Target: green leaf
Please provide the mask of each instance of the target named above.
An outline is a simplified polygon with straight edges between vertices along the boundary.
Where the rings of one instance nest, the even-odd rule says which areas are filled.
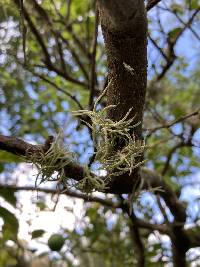
[[[0,163],[18,163],[22,162],[22,159],[20,157],[5,151],[0,151]]]
[[[18,221],[14,214],[10,212],[10,211],[3,207],[0,207],[0,217],[3,219],[4,223],[3,227],[2,228],[3,236],[4,240],[15,240],[17,237],[19,225]]]
[[[175,28],[168,33],[168,35],[170,39],[171,42],[173,43],[179,34],[182,30],[182,28],[178,27],[176,28]]]
[[[38,238],[42,236],[44,236],[42,235],[46,232],[44,230],[40,229],[36,230],[35,229],[32,233],[32,239]]]
[[[187,0],[187,2],[189,5],[191,9],[196,10],[199,8],[199,0]]]
[[[41,200],[37,201],[36,205],[40,210],[41,211],[45,210],[47,206],[46,205],[44,202],[45,201],[39,201]]]
[[[9,203],[15,207],[16,207],[16,205],[17,199],[15,195],[15,190],[11,188],[0,188],[0,196],[2,197]]]
[[[0,163],[0,173],[4,171],[4,164]]]
[[[182,5],[174,3],[171,5],[171,8],[174,13],[175,12],[183,13],[183,9]]]

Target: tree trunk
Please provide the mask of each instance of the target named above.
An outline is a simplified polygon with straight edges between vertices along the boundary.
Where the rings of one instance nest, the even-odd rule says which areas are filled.
[[[133,124],[140,123],[135,129],[133,133],[137,141],[142,139],[142,129],[143,111],[145,100],[147,77],[147,23],[146,12],[143,0],[117,0],[99,0],[98,3],[101,25],[105,44],[108,66],[108,79],[110,83],[107,94],[107,105],[116,105],[116,107],[108,111],[108,117],[114,121],[118,121],[124,117],[131,108],[129,118],[134,118]],[[139,172],[137,167],[132,175],[126,177],[126,185],[129,184],[133,186],[133,179],[137,182],[140,177]],[[123,188],[123,180],[120,176],[112,179],[112,186],[118,188]]]
[[[115,1],[109,1],[99,1],[99,7],[102,30],[104,38],[108,64],[108,79],[112,81],[107,94],[107,105],[117,105],[115,109],[110,110],[109,117],[114,120],[117,121],[123,118],[130,108],[132,108],[130,115],[130,117],[136,116],[135,119],[135,123],[141,122],[134,132],[135,136],[140,139],[142,134],[142,124],[143,110],[145,99],[147,74],[146,76],[147,68],[147,33],[146,13],[143,0],[138,1],[134,0],[125,1],[121,0]],[[125,66],[129,65],[131,69],[130,70]]]
[[[173,262],[174,267],[184,267],[188,266],[186,260],[186,253],[189,248],[189,244],[190,244],[188,236],[185,233],[183,229],[183,225],[181,225],[176,225],[172,227],[173,234],[171,239],[172,243]],[[179,223],[181,224],[181,222]]]
[[[186,252],[182,250],[180,250],[178,246],[176,245],[178,244],[172,244],[173,260],[173,266],[176,267],[187,267],[186,258]]]

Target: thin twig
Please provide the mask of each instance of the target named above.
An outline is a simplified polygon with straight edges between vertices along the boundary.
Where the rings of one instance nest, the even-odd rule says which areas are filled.
[[[125,201],[123,197],[121,195],[120,197],[122,204],[122,209],[128,216],[130,220],[129,226],[133,243],[136,256],[137,260],[137,267],[144,267],[145,265],[145,251],[144,246],[142,241],[137,223],[137,219],[132,209],[131,213],[130,215],[130,210],[128,206],[128,203],[125,203]]]
[[[185,146],[187,145],[182,141],[180,142],[173,147],[171,149],[168,153],[167,158],[167,159],[163,168],[162,172],[161,172],[163,176],[166,174],[169,168],[170,162],[174,153],[176,152],[176,150]]]
[[[186,29],[188,29],[196,16],[200,10],[200,8],[198,8],[192,15],[188,21],[188,22],[184,24],[184,26],[172,41],[171,38],[167,38],[168,44],[168,59],[165,65],[164,65],[162,70],[158,75],[155,80],[157,82],[161,80],[165,75],[167,72],[171,67],[177,58],[174,51],[174,48],[177,42],[182,35]]]
[[[93,101],[95,89],[96,77],[96,58],[97,44],[98,30],[99,18],[99,14],[97,6],[97,4],[95,4],[95,20],[94,33],[93,40],[92,53],[91,64],[90,81],[90,92],[89,103],[89,107],[92,108]]]
[[[69,24],[70,15],[71,7],[72,0],[66,0],[67,9],[66,18],[66,23]]]
[[[176,124],[181,122],[191,117],[195,116],[200,115],[200,108],[195,111],[191,113],[184,116],[182,116],[175,120],[171,122],[163,124],[157,127],[153,128],[143,129],[150,132],[150,134],[154,133],[155,131],[160,130],[165,128],[169,128]]]
[[[48,49],[42,36],[38,29],[37,29],[30,16],[25,7],[23,9],[24,14],[24,18],[25,18],[31,30],[40,46],[42,50],[44,57],[44,62],[46,66],[49,70],[53,71],[65,79],[71,82],[87,88],[87,85],[83,82],[73,78],[67,73],[65,71],[58,68],[53,64],[52,65],[51,56],[49,53]],[[14,0],[17,6],[19,7],[20,5],[19,0]],[[43,8],[42,10],[40,6],[39,7],[42,13],[43,12]],[[35,4],[35,0],[33,1]],[[44,14],[46,14],[45,12]]]
[[[60,87],[55,83],[44,76],[35,72],[32,72],[33,74],[41,79],[47,83],[53,86],[54,87],[59,91],[63,93],[73,100],[76,104],[77,104],[78,108],[83,109],[83,106],[81,104],[74,95],[72,95],[68,92],[62,88]]]
[[[190,24],[188,27],[188,28],[198,40],[199,41],[200,41],[200,37],[197,33],[191,26]],[[185,26],[186,26],[186,23],[179,17],[181,16],[178,16],[177,12],[172,12],[181,23]]]
[[[148,11],[158,4],[161,0],[149,0],[147,4],[146,9]]]
[[[63,190],[65,191],[60,190],[59,194],[67,195],[68,196],[77,198],[82,199],[87,202],[96,202],[108,207],[115,208],[120,208],[120,204],[116,202],[117,203],[112,202],[112,201],[101,198],[95,196],[82,193],[73,191],[68,189]],[[56,189],[43,188],[32,186],[20,186],[0,184],[0,188],[5,189],[12,189],[15,191],[32,191],[43,192],[49,194],[58,194],[58,190]]]
[[[24,65],[26,65],[26,34],[27,30],[26,26],[24,22],[24,5],[23,0],[20,0],[20,14],[21,24],[22,40],[23,46],[22,44],[23,48],[24,60]]]
[[[148,32],[148,37],[149,39],[156,48],[165,59],[167,61],[168,61],[168,57],[167,56],[164,52],[162,48],[161,50],[161,46],[160,48],[156,41],[152,38],[150,34]]]

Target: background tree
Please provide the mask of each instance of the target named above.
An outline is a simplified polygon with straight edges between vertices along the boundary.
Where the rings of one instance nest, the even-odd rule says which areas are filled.
[[[0,196],[5,200],[0,208],[0,215],[3,220],[1,239],[2,255],[0,259],[1,266],[29,266],[33,260],[38,261],[38,255],[18,238],[19,222],[12,209],[6,206],[8,202],[19,212],[20,195],[16,197],[18,191],[38,191],[37,207],[41,210],[49,209],[48,194],[57,195],[55,202],[59,205],[62,194],[86,201],[81,224],[72,230],[61,229],[60,233],[65,240],[65,246],[58,245],[59,251],[53,258],[42,255],[45,261],[44,266],[112,266],[187,266],[191,261],[191,266],[198,266],[198,248],[200,243],[199,218],[199,197],[195,191],[199,185],[199,105],[200,101],[199,84],[199,4],[197,0],[168,1],[150,1],[146,4],[141,0],[96,1],[62,0],[39,1],[35,0],[5,0],[0,2],[2,7],[0,24],[1,52],[0,62],[1,72],[1,114],[0,156],[1,180]],[[36,164],[40,168],[38,180],[32,177],[33,185],[20,185],[22,174],[15,176],[20,165],[25,160]],[[38,239],[45,234],[44,229],[38,229],[32,232],[32,239]],[[70,112],[79,110],[90,110],[81,113],[76,117]],[[63,128],[63,136],[58,140],[55,135]],[[39,183],[47,181],[52,181],[50,188]],[[65,151],[62,147],[63,143],[68,147]],[[147,80],[147,57],[148,59],[148,83]],[[145,139],[146,148],[142,147]]]

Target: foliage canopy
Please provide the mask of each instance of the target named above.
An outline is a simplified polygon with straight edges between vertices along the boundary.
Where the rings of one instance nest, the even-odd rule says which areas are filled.
[[[111,9],[103,0],[39,0],[0,0],[0,136],[0,214],[2,229],[0,235],[0,266],[69,266],[93,267],[150,266],[199,266],[200,226],[199,184],[200,136],[200,33],[199,0],[159,1],[150,0],[146,4],[148,23],[148,70],[147,91],[145,83],[146,96],[144,108],[139,94],[132,98],[132,92],[128,92],[124,97],[124,109],[117,106],[118,92],[130,80],[137,86],[137,81],[145,81],[145,72],[129,65],[127,48],[132,35],[137,39],[143,28],[140,24],[136,25],[132,33],[127,25],[121,39],[121,31],[115,29],[119,18],[125,19],[110,0]],[[47,240],[50,235],[55,234],[46,229],[32,228],[33,217],[29,217],[29,244],[20,233],[23,227],[20,214],[24,214],[25,204],[21,202],[26,191],[31,202],[30,209],[34,209],[36,214],[46,213],[64,203],[69,203],[68,212],[74,214],[75,222],[72,228],[61,226],[58,235],[63,237],[57,249],[49,250]],[[30,165],[23,162],[23,158],[15,154],[20,154],[39,167],[39,176],[45,184],[35,189],[35,177],[31,176]],[[109,83],[118,70],[128,79],[121,80],[117,88],[109,90]],[[35,145],[19,143],[31,149],[24,151],[18,144],[19,139],[4,139],[8,136],[17,136]],[[82,215],[76,216],[76,207],[70,203],[71,199],[82,199],[81,208]],[[48,143],[48,136],[55,135],[63,129],[61,140]],[[107,15],[110,21],[108,34],[105,26]],[[122,6],[128,13],[131,0]],[[24,169],[27,176],[26,182],[22,182],[23,173],[20,168]],[[142,9],[144,1],[138,0],[138,10]],[[119,41],[120,47],[115,56],[113,54]],[[140,51],[137,57],[129,60],[140,61]],[[30,196],[38,190],[36,199]],[[40,249],[40,241],[45,243],[44,248]],[[141,110],[134,112],[140,102]],[[118,111],[117,119],[113,118]],[[63,182],[63,176],[68,177]],[[116,67],[118,60],[121,64]],[[123,56],[125,50],[127,58]]]

